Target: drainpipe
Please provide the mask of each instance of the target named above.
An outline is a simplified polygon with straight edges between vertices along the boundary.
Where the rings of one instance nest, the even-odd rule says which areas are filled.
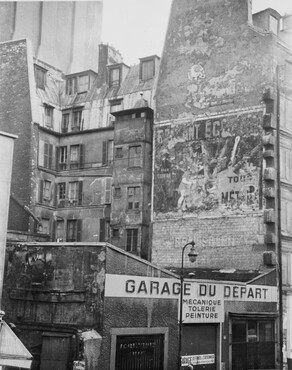
[[[278,198],[277,217],[278,220],[277,225],[277,246],[278,244],[277,253],[277,276],[278,280],[279,302],[279,335],[280,357],[280,369],[283,369],[283,299],[282,266],[281,227],[281,191],[280,168],[280,104],[279,81],[279,66],[277,66],[276,73],[276,81],[277,87],[276,94],[276,115],[277,113],[276,122],[276,140],[277,174],[277,200]]]

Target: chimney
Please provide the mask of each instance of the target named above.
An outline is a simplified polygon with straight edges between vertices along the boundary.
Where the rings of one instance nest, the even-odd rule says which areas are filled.
[[[102,86],[103,84],[107,82],[107,74],[108,54],[108,50],[109,46],[104,44],[100,44],[99,47],[99,52],[98,69],[97,86],[98,88]]]

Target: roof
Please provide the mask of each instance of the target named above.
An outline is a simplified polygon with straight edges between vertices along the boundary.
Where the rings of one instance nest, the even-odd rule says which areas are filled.
[[[244,283],[248,283],[256,279],[260,278],[268,272],[266,271],[252,270],[227,269],[205,268],[191,268],[187,267],[189,268],[184,268],[184,275],[183,273],[184,278],[200,280],[228,281],[231,281]],[[182,274],[181,273],[181,269],[177,267],[170,267],[168,270],[178,275]],[[275,269],[268,271],[269,273]]]
[[[31,354],[20,340],[14,333],[5,321],[1,321],[0,324],[0,366],[9,366],[21,368],[25,368],[30,369],[32,361],[32,356]]]

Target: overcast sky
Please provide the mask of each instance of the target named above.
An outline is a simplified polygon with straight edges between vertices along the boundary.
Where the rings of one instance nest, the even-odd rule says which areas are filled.
[[[156,54],[161,56],[170,10],[171,0],[104,0],[102,40],[104,43],[108,43],[118,49],[121,53],[127,65],[138,64],[139,58]],[[276,10],[282,15],[286,13],[292,13],[292,0],[253,0],[253,13],[270,7]]]

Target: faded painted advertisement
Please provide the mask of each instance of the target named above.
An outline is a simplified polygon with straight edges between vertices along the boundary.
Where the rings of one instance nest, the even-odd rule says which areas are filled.
[[[186,121],[179,123],[172,123],[156,127],[155,134],[154,212],[156,218],[163,218],[167,215],[173,216],[197,214],[204,215],[219,213],[243,213],[258,210],[260,206],[260,189],[262,156],[261,133],[262,111],[245,113],[197,121]]]

